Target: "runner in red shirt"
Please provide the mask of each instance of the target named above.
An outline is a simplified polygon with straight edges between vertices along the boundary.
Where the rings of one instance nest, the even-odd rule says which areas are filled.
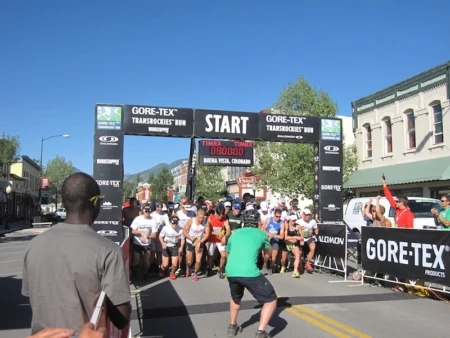
[[[395,217],[395,223],[396,227],[401,228],[413,228],[414,222],[414,215],[411,211],[408,206],[408,198],[405,196],[399,196],[396,202],[394,199],[388,187],[384,178],[382,178],[383,189],[385,197],[386,197],[392,207],[396,210]]]

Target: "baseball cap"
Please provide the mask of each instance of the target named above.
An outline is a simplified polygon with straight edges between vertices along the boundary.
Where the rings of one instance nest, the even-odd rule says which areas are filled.
[[[225,207],[231,207],[231,202],[230,201],[226,201],[224,204]]]
[[[284,198],[279,198],[278,201],[279,204],[286,204],[286,199]]]
[[[239,209],[240,211],[241,207],[241,204],[237,203],[236,202],[233,206],[234,209]]]
[[[253,203],[249,202],[246,204],[246,206],[245,210],[254,210],[254,208]]]
[[[192,206],[187,204],[184,204],[183,206],[185,210],[190,211],[192,210]]]
[[[260,209],[263,211],[267,211],[268,209],[268,207],[267,202],[264,201],[260,203]]]
[[[306,208],[304,210],[303,208],[303,213],[306,215],[310,215],[313,213],[309,210],[311,209]]]
[[[178,222],[179,220],[180,219],[176,216],[171,216],[170,221],[173,225],[174,224]]]
[[[287,218],[289,218],[289,220],[297,220],[297,216],[295,215],[291,215]]]

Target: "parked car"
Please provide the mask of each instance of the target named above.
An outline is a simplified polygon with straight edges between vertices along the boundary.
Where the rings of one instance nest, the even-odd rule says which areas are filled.
[[[52,218],[54,221],[58,221],[65,220],[66,216],[66,209],[64,208],[59,208],[56,210],[57,211],[50,214]]]
[[[409,201],[408,205],[415,217],[414,222],[414,229],[422,229],[427,228],[436,229],[436,226],[434,222],[434,218],[431,212],[431,208],[441,209],[440,201],[436,199],[420,197],[408,197]],[[344,220],[354,232],[361,232],[361,227],[366,225],[359,207],[361,202],[363,209],[370,199],[369,197],[364,197],[362,198],[353,198],[348,204],[344,216]],[[384,216],[390,220],[392,224],[395,224],[395,209],[391,207],[388,200],[383,196],[380,200],[380,205],[384,206],[386,210]],[[372,204],[375,205],[375,198],[373,198]]]

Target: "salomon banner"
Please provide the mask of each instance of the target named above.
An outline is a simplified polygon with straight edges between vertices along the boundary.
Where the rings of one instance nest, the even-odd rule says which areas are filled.
[[[343,200],[342,196],[343,182],[343,145],[341,141],[319,141],[319,161],[318,165],[319,169],[318,173],[318,177],[320,177],[319,192],[320,203],[319,218],[322,221],[338,221],[343,219]]]
[[[339,225],[337,224],[323,224],[318,224],[319,231],[318,240],[315,253],[323,256],[327,256],[336,258],[340,258],[344,259],[346,255],[346,243],[345,245],[347,230],[347,226],[344,224]]]
[[[314,219],[318,220],[320,219],[319,215],[320,208],[319,206],[320,202],[320,198],[319,185],[320,187],[319,172],[320,161],[319,152],[319,144],[315,142],[314,147],[314,186],[313,207]]]
[[[426,282],[436,283],[441,285],[450,286],[450,273],[447,275],[447,267],[450,267],[450,232],[444,231],[407,229],[372,227],[362,227],[362,268],[366,270],[390,275],[411,280],[422,280]]]
[[[321,119],[317,117],[310,117],[290,115],[272,114],[259,114],[259,138],[267,141],[290,142],[317,142],[320,137],[320,133]]]
[[[217,139],[217,138],[233,140],[256,140],[259,138],[258,127],[259,115],[255,113],[242,112],[226,111],[204,110],[199,109],[195,111],[194,137],[201,138],[206,138]]]
[[[100,105],[96,107],[96,130],[94,134],[93,176],[100,188],[101,193],[104,197],[100,206],[100,212],[96,220],[93,225],[93,229],[99,234],[120,245],[123,240],[123,232],[121,220],[122,214],[122,192],[123,170],[123,157],[124,143],[123,120],[122,108],[114,106]]]
[[[186,137],[192,137],[193,133],[194,119],[193,109],[183,108],[148,106],[144,106],[124,105],[124,132],[128,135],[140,135],[163,136]]]

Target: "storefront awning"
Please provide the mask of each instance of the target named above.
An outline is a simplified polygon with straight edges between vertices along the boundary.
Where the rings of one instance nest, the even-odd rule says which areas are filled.
[[[344,183],[344,188],[359,188],[381,186],[381,177],[384,174],[389,185],[444,180],[450,180],[450,157],[439,158],[399,164],[368,169],[358,170],[351,175],[348,181]]]

